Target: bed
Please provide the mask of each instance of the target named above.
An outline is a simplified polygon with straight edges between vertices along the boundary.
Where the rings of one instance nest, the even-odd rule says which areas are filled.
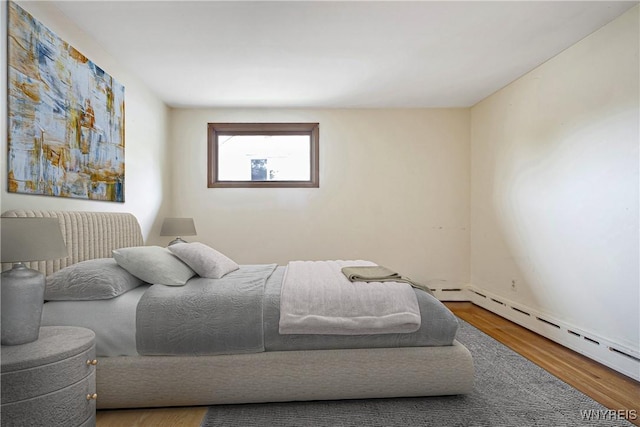
[[[131,311],[153,287],[145,283],[110,300],[94,301],[51,301],[44,304],[43,325],[84,326],[96,331],[98,364],[96,373],[98,408],[127,408],[181,406],[311,400],[327,400],[467,394],[473,389],[474,368],[470,352],[455,339],[455,328],[443,334],[436,330],[437,317],[427,318],[415,333],[379,335],[372,340],[358,335],[325,337],[329,341],[319,341],[312,336],[278,334],[279,287],[286,272],[285,266],[274,266],[264,285],[264,349],[230,354],[139,355],[136,346],[136,317]],[[58,218],[70,255],[65,259],[43,262],[31,262],[29,266],[49,276],[79,262],[112,257],[112,251],[144,245],[141,229],[135,217],[128,213],[11,210],[2,216]],[[447,309],[424,291],[416,291],[421,313]],[[240,266],[239,272],[253,267]],[[70,317],[60,313],[75,313]],[[195,284],[201,279],[190,279]]]

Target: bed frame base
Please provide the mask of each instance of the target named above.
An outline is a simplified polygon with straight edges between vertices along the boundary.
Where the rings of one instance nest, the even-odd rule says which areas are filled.
[[[456,341],[453,346],[335,350],[269,352],[243,355],[118,357],[102,358],[97,366],[98,409],[179,406],[295,401],[353,399],[469,394],[473,387],[474,370],[471,356],[468,350]]]

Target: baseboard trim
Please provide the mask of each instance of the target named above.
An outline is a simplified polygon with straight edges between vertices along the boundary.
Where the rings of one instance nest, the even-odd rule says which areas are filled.
[[[635,350],[552,317],[548,315],[473,286],[467,286],[461,292],[466,299],[441,299],[445,301],[469,301],[496,314],[577,352],[640,382],[640,353]],[[439,293],[433,292],[439,298]],[[455,296],[461,298],[461,294]],[[446,292],[443,296],[449,295]]]
[[[469,297],[465,287],[461,287],[457,288],[431,288],[432,293],[438,300],[443,301],[469,301]]]

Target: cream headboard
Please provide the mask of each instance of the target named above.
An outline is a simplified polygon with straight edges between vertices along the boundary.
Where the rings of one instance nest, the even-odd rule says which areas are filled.
[[[63,259],[25,263],[26,265],[47,275],[67,266],[84,260],[98,258],[107,258],[112,256],[111,250],[123,247],[140,246],[144,244],[141,228],[135,216],[129,213],[115,212],[52,211],[20,210],[12,210],[3,212],[2,216],[9,217],[54,217],[59,219],[61,230],[70,256]],[[3,264],[3,271],[9,267]]]

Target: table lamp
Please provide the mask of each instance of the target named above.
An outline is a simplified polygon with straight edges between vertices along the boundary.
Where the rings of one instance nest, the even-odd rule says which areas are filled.
[[[0,217],[1,247],[0,257],[2,263],[9,262],[14,263],[12,269],[2,272],[0,281],[1,303],[1,345],[17,345],[32,342],[38,340],[44,299],[45,283],[45,276],[40,272],[27,267],[21,262],[32,261],[41,261],[68,257],[68,253],[57,218],[24,218]]]
[[[160,235],[163,236],[178,236],[168,244],[168,246],[178,243],[187,243],[180,236],[193,236],[197,234],[195,229],[194,220],[191,218],[165,218],[162,225]]]

